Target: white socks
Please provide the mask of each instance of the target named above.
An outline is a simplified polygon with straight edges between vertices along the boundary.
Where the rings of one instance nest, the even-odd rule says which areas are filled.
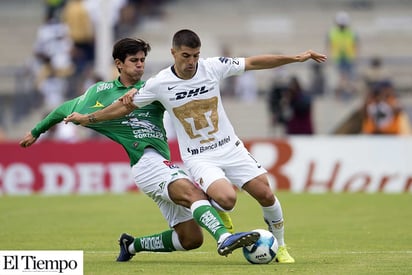
[[[282,209],[279,200],[276,198],[274,205],[266,207],[262,207],[264,219],[268,223],[269,227],[269,231],[271,231],[276,238],[279,246],[283,246],[285,244],[284,239],[284,235],[283,216]]]

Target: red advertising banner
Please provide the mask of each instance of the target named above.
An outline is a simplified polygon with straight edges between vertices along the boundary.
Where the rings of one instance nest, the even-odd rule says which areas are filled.
[[[283,140],[263,139],[248,140],[244,142],[249,151],[260,164],[267,169],[270,183],[274,190],[288,190],[294,192],[309,192],[313,193],[332,192],[359,192],[412,193],[412,139],[399,137],[294,137]],[[26,195],[35,193],[57,195],[76,193],[80,194],[119,193],[138,190],[132,179],[130,166],[127,155],[121,146],[111,141],[93,140],[73,144],[41,141],[28,148],[22,148],[16,143],[0,143],[0,195]],[[182,166],[177,142],[170,142],[172,160]]]
[[[41,141],[28,148],[22,148],[16,143],[0,143],[0,194],[20,195],[36,193],[53,194],[59,194],[82,193],[82,194],[112,192],[119,193],[136,189],[130,173],[130,166],[127,155],[121,146],[111,141],[91,141],[76,143],[60,143],[48,141]]]

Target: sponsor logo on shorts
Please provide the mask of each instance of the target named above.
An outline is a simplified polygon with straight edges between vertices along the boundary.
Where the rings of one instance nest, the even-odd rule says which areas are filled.
[[[179,166],[171,162],[171,161],[166,160],[162,162],[167,166],[172,169],[177,168],[179,168]]]
[[[228,136],[222,139],[217,142],[213,142],[213,143],[207,145],[203,145],[197,148],[187,148],[188,153],[189,153],[192,155],[196,155],[203,152],[210,151],[223,146],[229,143],[230,141],[230,136]]]

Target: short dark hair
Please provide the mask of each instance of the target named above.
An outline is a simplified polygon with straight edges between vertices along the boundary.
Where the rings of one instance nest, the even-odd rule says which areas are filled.
[[[186,29],[179,30],[181,31],[176,32],[174,36],[173,35],[173,40],[172,42],[173,48],[179,48],[182,46],[186,46],[193,49],[201,46],[201,42],[199,36],[194,32],[190,30]]]
[[[112,56],[114,60],[118,59],[123,62],[124,62],[127,56],[129,55],[133,55],[140,51],[144,52],[146,57],[151,48],[148,43],[141,39],[125,38],[119,40],[114,44],[113,49]]]

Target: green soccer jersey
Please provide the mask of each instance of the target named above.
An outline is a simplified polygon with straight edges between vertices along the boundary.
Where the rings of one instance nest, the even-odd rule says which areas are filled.
[[[86,126],[108,137],[123,146],[129,157],[131,166],[136,164],[143,154],[144,149],[149,146],[157,150],[165,159],[170,159],[170,152],[167,141],[166,134],[163,124],[164,107],[158,102],[155,102],[142,108],[136,109],[125,117],[97,123],[93,123]],[[36,138],[56,124],[62,121],[65,117],[74,112],[85,114],[92,113],[97,110],[102,109],[114,102],[133,87],[125,87],[118,79],[107,82],[99,82],[90,87],[83,95],[68,101],[67,101],[55,109],[32,129],[31,133]],[[133,86],[138,89],[145,83],[141,81]]]

